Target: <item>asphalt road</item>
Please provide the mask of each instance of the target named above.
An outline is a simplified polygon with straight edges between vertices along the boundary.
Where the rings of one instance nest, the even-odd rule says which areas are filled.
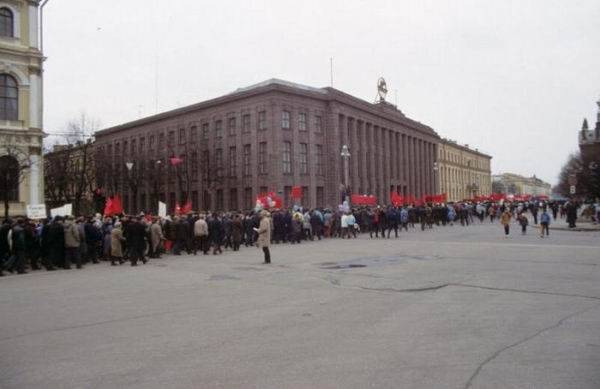
[[[600,388],[600,232],[551,231],[551,237],[542,239],[536,235],[503,237],[500,225],[483,224],[465,228],[458,226],[403,233],[399,239],[330,240],[292,245],[275,245],[272,249],[273,265],[261,265],[262,253],[256,247],[225,255],[166,257],[135,268],[128,266],[90,265],[81,270],[32,273],[0,278],[0,388],[509,388]]]

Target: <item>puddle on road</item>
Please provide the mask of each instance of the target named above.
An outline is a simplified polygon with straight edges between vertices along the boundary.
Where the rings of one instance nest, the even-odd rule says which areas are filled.
[[[429,256],[412,256],[392,255],[390,256],[364,257],[357,257],[337,262],[324,262],[317,265],[322,269],[332,270],[343,269],[347,269],[372,267],[392,265],[404,263],[410,260],[424,261],[429,260],[438,260],[443,258],[439,255]]]
[[[361,264],[345,264],[343,265],[335,265],[325,266],[321,266],[322,269],[343,269],[358,268],[362,268],[367,267],[367,265]]]
[[[209,281],[214,281],[233,280],[240,280],[242,279],[234,276],[226,275],[212,275],[209,279]]]

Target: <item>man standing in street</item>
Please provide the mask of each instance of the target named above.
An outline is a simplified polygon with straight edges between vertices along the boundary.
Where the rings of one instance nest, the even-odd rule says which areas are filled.
[[[270,254],[271,232],[271,225],[268,211],[264,210],[260,214],[261,217],[259,227],[258,229],[255,229],[258,235],[257,243],[259,248],[262,248],[264,255],[264,264],[270,264],[271,262]]]
[[[544,236],[544,231],[547,237],[549,234],[550,216],[547,210],[543,210],[543,211],[540,218],[540,237],[543,238]]]
[[[504,226],[505,236],[507,239],[510,232],[510,224],[512,216],[511,212],[510,212],[508,207],[507,206],[505,210],[502,214],[500,220],[502,225]]]
[[[76,264],[77,269],[81,269],[82,267],[80,251],[80,246],[83,239],[79,226],[75,222],[74,216],[68,216],[64,226],[65,255],[65,269],[70,269],[72,261]]]
[[[129,235],[127,239],[127,243],[129,250],[131,262],[131,266],[137,266],[137,261],[140,260],[145,264],[147,261],[145,257],[146,241],[146,230],[139,217],[135,217],[132,221],[129,230]]]
[[[201,214],[198,220],[194,224],[194,236],[193,251],[195,256],[199,248],[203,253],[205,255],[207,255],[210,247],[208,241],[208,225],[205,219],[205,215]]]

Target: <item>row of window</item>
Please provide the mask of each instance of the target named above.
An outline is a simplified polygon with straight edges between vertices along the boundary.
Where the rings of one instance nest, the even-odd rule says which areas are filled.
[[[308,116],[306,112],[298,112],[298,131],[309,131]],[[291,129],[292,117],[291,111],[283,110],[281,120],[281,129]],[[322,116],[318,115],[314,115],[314,129],[316,133],[322,132],[323,128]]]
[[[219,178],[223,177],[224,173],[224,161],[222,148],[216,148],[214,154],[214,158],[212,161],[208,150],[202,151],[203,178],[208,180],[208,174],[212,173]],[[282,149],[282,172],[285,174],[293,174],[292,151],[292,143],[288,141],[284,141]],[[306,143],[298,143],[299,151],[298,170],[301,175],[309,174],[309,145]],[[258,145],[258,157],[257,170],[258,174],[268,174],[268,164],[267,142],[260,142]],[[242,155],[242,176],[251,176],[251,167],[252,145],[247,144],[243,146]],[[237,177],[238,167],[237,147],[233,146],[229,148],[228,159],[228,177]],[[182,169],[190,169],[194,178],[198,170],[198,152],[196,150],[190,154],[189,162],[184,154],[179,156],[183,160]],[[323,174],[323,145],[315,145],[314,166],[315,174],[319,175]],[[108,156],[112,156],[112,145],[109,144],[106,151]],[[120,154],[119,142],[115,146],[115,153],[118,158]],[[163,163],[171,169],[173,166],[166,158]],[[132,154],[135,154],[135,141],[132,141]],[[141,165],[137,167],[142,170],[145,166]],[[173,175],[169,173],[169,177],[173,180]],[[103,153],[102,147],[99,152]],[[124,145],[126,148],[126,141]]]
[[[210,137],[210,123],[202,123],[200,128],[196,125],[192,125],[189,129],[189,140],[186,128],[180,128],[177,135],[179,144],[184,146],[187,142],[194,143],[198,142],[200,135],[206,142]],[[173,130],[168,132],[166,138],[164,133],[159,133],[157,145],[155,134],[148,134],[148,149],[153,150],[156,145],[158,149],[162,149],[166,146],[174,146],[176,141],[176,132]],[[251,131],[251,114],[245,114],[241,116],[241,127],[242,133],[247,133]],[[137,150],[137,140],[133,139],[129,145],[127,140],[123,141],[122,153],[128,153],[135,154]],[[236,117],[231,117],[227,119],[227,131],[230,136],[236,135],[238,126]],[[213,124],[214,135],[217,140],[223,138],[223,120],[216,120]],[[266,111],[259,111],[257,118],[257,126],[258,130],[264,130],[267,128]],[[299,113],[298,126],[299,130],[304,131],[308,130],[307,117],[307,113]],[[283,111],[282,118],[282,129],[290,129],[290,119],[291,115],[289,111]],[[322,116],[315,116],[315,132],[322,132]],[[139,151],[144,153],[146,146],[146,137],[139,137]],[[120,143],[116,142],[115,148],[121,151]]]
[[[488,164],[482,160],[476,159],[471,159],[456,153],[453,153],[447,150],[441,149],[440,152],[441,153],[440,158],[441,160],[445,160],[453,163],[460,164],[475,168],[481,169],[485,169],[489,168]]]

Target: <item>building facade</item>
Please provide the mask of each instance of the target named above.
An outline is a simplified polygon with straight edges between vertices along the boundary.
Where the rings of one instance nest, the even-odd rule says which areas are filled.
[[[23,215],[27,204],[43,204],[43,173],[42,150],[43,133],[42,110],[42,74],[43,56],[40,50],[39,39],[39,23],[38,19],[39,1],[13,0],[0,0],[0,170],[3,170],[0,185],[9,202],[9,215]]]
[[[309,207],[335,207],[340,203],[346,188],[355,193],[376,195],[381,203],[389,202],[391,191],[419,196],[436,192],[435,167],[439,137],[433,129],[408,118],[394,106],[384,101],[372,104],[332,88],[315,88],[274,79],[217,98],[96,132],[96,164],[98,168],[98,182],[108,194],[121,192],[126,210],[133,212],[144,210],[153,211],[158,200],[165,201],[172,212],[175,203],[190,199],[194,209],[252,209],[258,193],[273,191],[282,197],[286,206],[290,205],[292,187],[301,186],[303,194],[302,204]],[[350,153],[347,175],[341,151],[346,144]]]
[[[492,194],[491,165],[491,161],[492,157],[477,150],[469,148],[469,145],[461,145],[452,140],[442,139],[440,143],[438,154],[439,183],[440,191],[447,194],[448,201],[459,201],[473,198],[477,196],[486,196]]]
[[[592,166],[600,164],[600,100],[596,102],[598,108],[597,117],[594,129],[589,129],[587,119],[584,119],[581,131],[579,133],[579,145],[582,161],[587,165],[592,164]]]
[[[527,195],[540,196],[538,195],[550,196],[552,192],[551,185],[538,178],[534,175],[531,177],[527,177],[510,173],[499,174],[492,177],[493,180],[494,192],[499,193],[522,195]]]

